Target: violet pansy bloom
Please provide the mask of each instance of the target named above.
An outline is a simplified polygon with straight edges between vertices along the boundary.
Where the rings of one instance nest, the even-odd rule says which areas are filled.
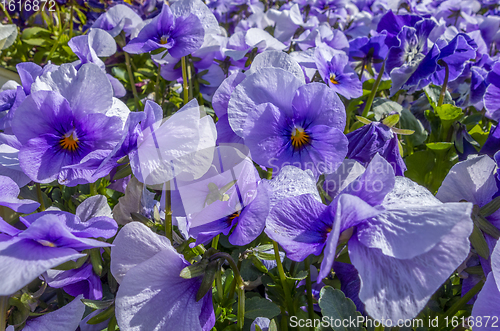
[[[486,110],[486,115],[490,118],[497,121],[500,120],[500,62],[496,62],[493,66],[486,79],[487,83],[489,83],[484,95],[484,107]]]
[[[161,48],[167,49],[171,57],[180,58],[192,53],[200,48],[203,43],[205,35],[205,31],[199,18],[193,14],[189,14],[185,16],[176,16],[172,11],[168,5],[164,4],[161,13],[157,16],[149,23],[142,28],[137,37],[133,39],[124,47],[124,51],[135,54],[144,53],[152,51]]]
[[[251,160],[237,149],[229,146],[219,146],[214,151],[213,164],[205,175],[196,181],[190,182],[176,181],[186,216],[187,224],[183,227],[187,228],[190,236],[195,237],[198,243],[204,243],[221,233],[227,236],[234,226],[234,229],[228,239],[231,244],[240,246],[248,244],[258,237],[264,229],[265,223],[269,210],[269,200],[265,183],[259,183],[259,176]]]
[[[424,307],[432,295],[469,254],[469,236],[472,231],[471,203],[441,203],[426,189],[403,177],[395,177],[392,167],[381,157],[376,155],[364,173],[352,182],[327,206],[306,195],[284,200],[272,209],[266,225],[266,233],[283,246],[289,258],[296,261],[301,261],[311,254],[319,255],[324,249],[324,257],[318,278],[318,282],[329,275],[334,261],[338,242],[348,239],[349,257],[361,280],[359,298],[365,305],[366,312],[375,319],[410,319],[415,317]],[[431,234],[425,230],[431,223],[434,230]]]
[[[152,109],[144,122],[140,125],[141,131],[137,134],[133,149],[129,153],[132,171],[139,181],[147,185],[161,185],[176,177],[180,177],[184,180],[190,180],[199,178],[205,174],[211,165],[216,138],[215,126],[211,117],[207,116],[200,117],[200,109],[196,99],[193,99],[168,119],[162,123],[162,117],[157,115],[162,114],[161,107],[153,102],[148,102]]]
[[[28,320],[23,328],[26,331],[69,331],[76,330],[85,312],[85,306],[81,300],[83,298],[81,295],[74,298],[71,302],[60,308],[54,311],[36,318]]]
[[[109,9],[98,18],[96,20],[92,26],[94,28],[98,28],[106,31],[113,37],[118,36],[122,30],[124,31],[127,36],[131,34],[134,30],[137,27],[143,22],[140,16],[127,6],[123,4],[117,4]]]
[[[67,293],[73,296],[83,295],[85,299],[97,300],[101,300],[103,294],[101,281],[99,276],[95,274],[89,259],[80,268],[62,271],[56,270],[48,270],[45,275],[45,279],[50,287],[57,288],[62,288]],[[106,230],[99,234],[95,234],[95,236],[102,236],[106,238],[110,238],[116,234],[117,227],[116,223],[112,220],[112,213],[105,196],[97,195],[88,198],[79,205],[76,210],[76,215],[82,223],[89,222],[95,222],[95,218],[101,219],[101,229]]]
[[[357,75],[349,65],[349,58],[344,52],[335,50],[329,47],[316,47],[314,55],[314,59],[320,75],[331,89],[349,99],[360,97],[362,94],[362,84]]]
[[[81,251],[87,249],[112,246],[110,244],[92,239],[100,237],[108,238],[116,234],[117,226],[113,219],[104,216],[94,217],[83,223],[78,216],[63,211],[48,211],[20,217],[20,221],[28,228],[23,231],[18,229],[1,220],[0,221],[0,230],[3,234],[0,244],[0,253],[2,260],[0,267],[0,275],[3,281],[0,285],[0,295],[11,295],[28,284],[48,269],[53,268],[65,262],[86,256]]]
[[[33,84],[31,93],[17,109],[12,124],[13,132],[22,145],[19,154],[21,168],[33,180],[40,183],[47,183],[57,180],[62,184],[70,186],[94,181],[93,172],[87,169],[78,169],[79,164],[91,161],[100,162],[110,153],[121,137],[123,124],[122,119],[118,115],[122,116],[123,104],[112,97],[112,87],[104,72],[96,65],[89,63],[83,65],[77,72],[71,64],[62,65],[59,69],[39,79]]]
[[[256,69],[236,87],[229,100],[228,113],[229,123],[234,132],[243,138],[245,144],[250,150],[254,161],[263,166],[272,167],[276,171],[286,165],[292,164],[304,169],[311,169],[316,176],[322,173],[333,172],[345,156],[347,151],[347,141],[342,131],[345,125],[345,115],[344,106],[335,92],[323,84],[315,83],[304,85],[304,81],[294,73],[279,68],[267,67],[260,70]],[[291,60],[289,68],[293,69],[297,64]]]
[[[406,169],[406,166],[400,154],[397,135],[391,130],[391,128],[379,122],[373,122],[347,134],[347,137],[349,141],[349,148],[347,158],[355,160],[366,166],[372,159],[377,152],[391,164],[397,176],[403,176]]]
[[[16,183],[10,178],[5,176],[0,176],[0,206],[8,207],[9,208],[16,212],[23,213],[30,213],[36,210],[40,205],[38,202],[30,200],[25,199],[25,200],[18,199],[19,194],[20,190]],[[2,219],[0,216],[0,222]]]
[[[478,295],[477,299],[473,307],[471,316],[478,317],[482,317],[481,324],[480,326],[475,325],[473,330],[486,331],[492,331],[497,329],[495,321],[495,317],[500,317],[500,302],[498,299],[500,296],[500,244],[497,243],[493,251],[491,259],[492,271],[488,275],[485,283],[481,291]],[[487,317],[491,317],[491,320],[486,321]]]
[[[196,296],[201,284],[201,277],[186,279],[180,277],[181,270],[190,264],[172,246],[170,242],[166,237],[155,234],[146,226],[138,222],[133,222],[124,226],[120,231],[114,241],[114,246],[111,250],[111,272],[120,284],[117,294],[115,312],[118,324],[121,330],[128,331],[148,330],[197,331],[210,331],[215,323],[211,290],[200,300],[196,302]]]

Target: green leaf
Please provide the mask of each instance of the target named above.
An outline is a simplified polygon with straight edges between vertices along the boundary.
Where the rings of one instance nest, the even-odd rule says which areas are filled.
[[[294,277],[288,277],[288,279],[296,280],[299,281],[305,279],[307,277],[308,273],[306,270],[301,270],[301,271],[297,273]]]
[[[85,305],[93,309],[97,309],[95,310],[102,309],[106,309],[111,306],[114,302],[114,299],[108,300],[102,300],[104,301],[99,300],[81,299],[80,299]]]
[[[427,139],[428,135],[427,131],[424,128],[421,122],[414,116],[412,112],[407,109],[403,109],[400,120],[401,127],[412,130],[415,132],[410,136],[402,138],[412,146],[417,146],[423,143]]]
[[[32,28],[27,28],[23,30],[21,37],[22,38],[24,42],[27,39],[32,39],[36,36],[43,35],[43,34],[47,35],[47,38],[50,37],[51,33],[49,30],[39,27],[30,27]]]
[[[470,241],[472,245],[478,254],[485,259],[489,259],[490,251],[483,234],[477,225],[474,225],[474,228],[472,233],[470,236]]]
[[[368,119],[364,117],[360,116],[355,116],[358,121],[364,124],[368,124],[367,125],[371,123],[373,122]]]
[[[217,272],[220,272],[220,269],[219,260],[216,260],[209,262],[205,270],[204,276],[202,280],[202,282],[198,291],[196,295],[196,300],[197,302],[203,298],[208,292],[208,291],[212,290],[212,285],[214,281]]]
[[[454,106],[450,104],[443,104],[442,106],[438,107],[435,108],[435,111],[439,118],[443,121],[453,121],[458,120],[463,113],[462,109],[458,107]]]
[[[398,103],[388,99],[380,98],[375,98],[373,102],[372,112],[373,112],[375,116],[375,120],[379,121],[384,118],[395,113],[400,114],[402,113],[403,107],[399,104]]]
[[[99,324],[109,319],[113,316],[114,316],[115,306],[113,305],[111,305],[104,311],[88,320],[87,323],[92,325]]]
[[[27,44],[34,46],[45,46],[47,44],[47,40],[40,38],[34,38],[32,39],[24,39],[23,41]]]
[[[197,277],[203,275],[208,264],[208,260],[203,260],[199,262],[186,267],[185,268],[181,270],[180,277],[184,278],[185,279],[189,279]]]
[[[400,115],[398,114],[393,114],[383,119],[382,122],[385,125],[389,127],[392,127],[398,123],[400,119]]]
[[[351,299],[345,297],[344,293],[338,289],[334,289],[330,286],[326,286],[321,289],[319,303],[323,316],[328,316],[330,320],[342,320],[340,321],[357,319],[358,313],[355,305]],[[346,327],[342,325],[339,327],[335,327],[335,331],[340,331],[363,330],[356,322],[354,327],[350,326]]]
[[[254,319],[258,317],[265,317],[271,319],[280,314],[280,310],[278,306],[272,302],[268,300],[258,296],[245,299],[245,318]]]
[[[441,91],[441,86],[429,85],[423,89],[432,108],[436,108],[439,98]],[[444,99],[443,104],[454,104],[454,102],[449,92],[447,90]]]
[[[425,145],[431,150],[436,151],[444,151],[442,152],[449,150],[453,145],[453,143],[449,142],[439,142],[435,143],[429,143]]]
[[[405,172],[405,176],[422,185],[425,183],[427,174],[431,172],[435,165],[435,154],[431,151],[418,151],[406,157],[405,162],[407,166],[407,171]]]

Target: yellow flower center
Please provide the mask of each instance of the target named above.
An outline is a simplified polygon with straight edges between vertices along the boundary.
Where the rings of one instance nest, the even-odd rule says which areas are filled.
[[[330,79],[329,79],[331,83],[336,85],[340,83],[336,80],[336,75],[334,73],[330,73]]]
[[[55,247],[57,246],[53,243],[47,240],[45,240],[39,239],[41,240],[37,240],[37,242],[44,246],[49,247]]]
[[[295,127],[292,132],[291,135],[291,139],[292,145],[295,149],[299,149],[303,147],[310,142],[310,136],[306,133],[304,129],[300,127]]]
[[[165,35],[163,35],[160,40],[160,44],[167,44],[169,40],[169,36]]]
[[[79,140],[76,133],[74,129],[64,135],[59,142],[60,145],[63,149],[71,151],[76,151],[79,146],[78,143]]]

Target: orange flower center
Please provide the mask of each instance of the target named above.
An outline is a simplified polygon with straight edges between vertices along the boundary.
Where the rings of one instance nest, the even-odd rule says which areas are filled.
[[[334,73],[330,73],[330,81],[331,83],[336,85],[340,83],[336,80],[336,75]]]
[[[169,36],[165,35],[163,35],[160,40],[160,44],[167,44],[169,40]]]
[[[78,143],[79,140],[75,131],[75,128],[64,135],[59,142],[60,146],[64,149],[72,152],[77,150],[79,146]]]
[[[295,127],[292,132],[291,135],[291,141],[292,145],[295,149],[299,149],[303,147],[311,141],[310,136],[306,133],[304,129],[300,127]]]

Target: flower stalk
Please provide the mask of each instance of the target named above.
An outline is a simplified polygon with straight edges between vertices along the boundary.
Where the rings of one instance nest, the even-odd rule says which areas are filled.
[[[6,327],[7,313],[9,298],[8,296],[0,296],[0,331],[5,331]]]
[[[232,269],[234,274],[234,278],[236,282],[238,298],[237,325],[239,330],[243,330],[244,323],[245,309],[245,298],[244,283],[236,263],[233,259],[228,253],[222,252],[218,252],[213,255],[210,258],[211,261],[218,259],[225,259],[229,264]]]
[[[364,109],[362,115],[363,117],[367,117],[368,113],[370,110],[380,83],[385,70],[386,61],[384,61],[381,68],[379,72],[376,80],[372,88],[372,90],[368,98]]]
[[[186,57],[182,57],[181,60],[182,73],[183,83],[183,96],[184,104],[187,104],[189,100],[189,96],[188,79],[186,61]]]
[[[135,82],[133,75],[130,58],[129,54],[126,52],[124,52],[126,63],[127,70],[132,91],[137,110],[137,111],[141,111],[142,109],[140,105],[140,101],[136,87]]]
[[[310,262],[310,257],[305,258],[305,269],[306,269],[308,273],[306,279],[306,286],[307,296],[308,310],[309,318],[314,321],[314,308],[312,292],[312,283],[311,279]],[[314,331],[314,327],[311,327],[309,330]]]
[[[41,189],[40,183],[36,183],[37,195],[38,200],[40,204],[39,211],[40,209],[40,213],[41,212],[45,211],[46,208],[45,207],[43,196]]]
[[[447,86],[449,78],[449,67],[445,61],[441,60],[439,60],[438,63],[439,64],[445,68],[445,75],[444,80],[440,94],[438,102],[438,107],[442,106],[447,89]]]

